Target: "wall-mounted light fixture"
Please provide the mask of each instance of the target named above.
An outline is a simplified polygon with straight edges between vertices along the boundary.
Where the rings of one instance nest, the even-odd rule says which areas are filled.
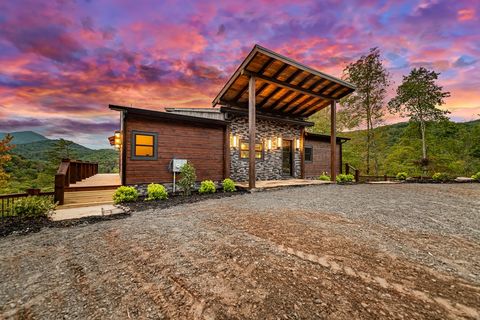
[[[278,137],[277,140],[277,147],[279,150],[282,146],[282,137]]]
[[[238,148],[238,139],[237,135],[233,134],[231,136],[231,148],[235,149]]]
[[[122,143],[121,142],[121,132],[119,131],[115,131],[114,136],[114,146],[116,149],[120,149]]]
[[[296,141],[296,149],[299,150],[300,150],[300,138],[297,138]]]
[[[272,140],[273,139],[269,138],[267,140],[267,151],[271,151],[272,149]]]

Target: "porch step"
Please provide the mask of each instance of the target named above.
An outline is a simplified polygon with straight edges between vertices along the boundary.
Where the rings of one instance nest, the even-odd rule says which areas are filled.
[[[108,190],[79,191],[65,192],[64,204],[58,207],[58,209],[73,208],[91,206],[105,204],[113,204],[113,195],[116,189],[106,189]]]

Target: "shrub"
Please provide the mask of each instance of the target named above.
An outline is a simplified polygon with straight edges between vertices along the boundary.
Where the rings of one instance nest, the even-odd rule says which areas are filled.
[[[408,176],[409,175],[405,172],[399,172],[398,174],[397,172],[396,179],[399,180],[406,180]]]
[[[199,193],[203,194],[204,193],[215,193],[216,191],[216,187],[213,181],[211,180],[205,180],[203,181],[202,181],[199,189]]]
[[[164,185],[152,183],[148,185],[147,190],[147,197],[145,200],[149,201],[152,200],[164,200],[168,198],[168,194],[165,187],[163,186]]]
[[[354,176],[351,174],[338,174],[336,178],[337,183],[344,183],[353,182],[354,180]]]
[[[232,192],[236,191],[235,184],[233,180],[229,178],[225,178],[222,183],[224,192]]]
[[[472,176],[471,178],[480,182],[480,172],[475,173],[477,174],[472,175]]]
[[[196,174],[194,166],[188,162],[187,162],[180,168],[181,176],[180,180],[178,182],[185,196],[186,195],[190,195],[195,183],[196,179]]]
[[[137,200],[138,196],[138,192],[134,187],[126,186],[125,186],[118,187],[113,196],[114,203],[116,204],[126,202],[132,202]]]
[[[324,172],[318,177],[319,180],[326,181],[330,181],[331,179],[331,177]]]
[[[443,173],[435,173],[432,177],[433,180],[439,182],[445,182],[449,180],[449,176],[447,174]]]
[[[18,216],[35,217],[46,217],[54,211],[56,205],[50,198],[42,196],[30,196],[18,199],[14,202],[13,209],[14,214]]]

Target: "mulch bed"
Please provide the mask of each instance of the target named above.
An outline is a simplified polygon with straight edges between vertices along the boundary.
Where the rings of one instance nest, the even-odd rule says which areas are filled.
[[[144,201],[144,199],[140,199],[136,202],[121,204],[132,211],[142,211],[150,209],[164,209],[175,206],[185,204],[194,203],[211,199],[217,199],[234,196],[247,193],[249,193],[245,191],[238,191],[234,192],[219,192],[211,194],[205,194],[193,193],[189,196],[184,196],[179,194],[173,195],[169,195],[169,198],[165,200]]]
[[[129,212],[121,214],[98,216],[85,217],[81,218],[58,221],[53,221],[46,217],[37,217],[33,218],[29,217],[11,217],[0,222],[0,237],[4,237],[13,234],[23,235],[40,231],[41,229],[46,227],[51,228],[64,228],[91,224],[99,222],[120,219],[130,216]]]
[[[150,209],[163,209],[179,205],[197,202],[212,199],[216,199],[248,193],[244,191],[236,191],[238,192],[226,193],[220,192],[212,194],[202,194],[194,193],[190,196],[176,195],[170,196],[167,200],[147,201],[143,201],[144,199],[140,199],[136,202],[122,204],[128,211],[122,214],[86,217],[59,221],[53,221],[46,217],[38,217],[34,218],[28,217],[11,217],[0,222],[0,237],[4,237],[13,234],[21,235],[38,232],[43,228],[65,228],[91,224],[99,222],[126,218],[130,216],[130,212],[135,211],[142,211]]]

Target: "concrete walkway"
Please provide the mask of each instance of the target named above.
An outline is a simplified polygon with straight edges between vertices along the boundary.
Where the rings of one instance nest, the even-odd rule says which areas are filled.
[[[99,205],[95,206],[92,206],[73,208],[55,210],[55,213],[50,217],[54,221],[67,220],[71,219],[75,219],[93,216],[102,216],[120,214],[125,213],[125,209],[111,205]]]

